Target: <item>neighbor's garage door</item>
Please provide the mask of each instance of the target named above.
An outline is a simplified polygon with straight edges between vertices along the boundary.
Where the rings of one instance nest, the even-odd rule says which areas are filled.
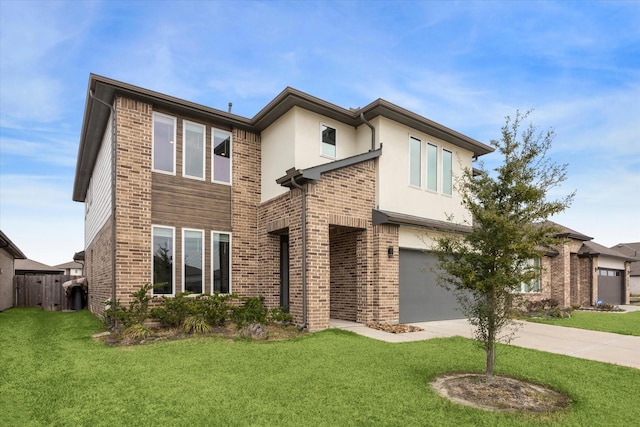
[[[429,269],[437,264],[436,256],[420,251],[400,248],[399,257],[399,323],[406,323],[426,321],[455,319],[465,317],[457,310],[458,304],[453,294],[439,285],[436,280],[436,275]]]
[[[598,271],[598,300],[601,300],[606,303],[615,305],[624,304],[625,300],[624,295],[624,271],[618,270],[600,268]]]

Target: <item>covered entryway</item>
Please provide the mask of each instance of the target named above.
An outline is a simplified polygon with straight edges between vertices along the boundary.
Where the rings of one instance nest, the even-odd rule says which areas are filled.
[[[399,323],[407,323],[464,318],[463,314],[458,309],[459,305],[453,294],[438,284],[436,275],[431,269],[436,266],[437,262],[436,256],[422,251],[401,248],[399,255]]]
[[[624,281],[624,271],[604,268],[598,268],[598,299],[608,304],[617,305],[625,303],[624,288],[625,290]]]

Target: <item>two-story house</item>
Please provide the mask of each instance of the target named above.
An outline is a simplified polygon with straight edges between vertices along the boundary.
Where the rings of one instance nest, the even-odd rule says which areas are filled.
[[[72,199],[85,204],[85,272],[89,286],[89,309],[101,314],[106,299],[115,298],[125,301],[146,282],[156,284],[154,295],[174,295],[185,290],[196,293],[233,292],[243,296],[263,296],[268,306],[288,306],[296,322],[312,330],[327,328],[331,318],[362,322],[408,322],[459,317],[453,297],[438,285],[428,266],[436,261],[424,250],[435,235],[469,230],[448,220],[447,213],[459,220],[469,219],[452,182],[463,168],[471,168],[473,159],[493,151],[489,146],[382,99],[358,109],[346,109],[288,87],[251,119],[95,75],[90,75]]]

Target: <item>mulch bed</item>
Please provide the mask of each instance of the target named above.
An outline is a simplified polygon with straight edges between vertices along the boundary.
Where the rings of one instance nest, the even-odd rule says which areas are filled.
[[[367,327],[374,329],[379,330],[390,333],[396,334],[414,332],[423,331],[422,328],[410,325],[400,324],[367,324]]]

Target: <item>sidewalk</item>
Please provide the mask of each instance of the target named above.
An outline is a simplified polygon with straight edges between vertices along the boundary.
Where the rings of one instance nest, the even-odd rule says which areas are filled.
[[[623,335],[528,322],[518,322],[520,327],[511,341],[511,345],[544,351],[640,369],[640,337]],[[347,321],[331,319],[331,327],[347,330],[371,338],[393,343],[416,341],[457,336],[468,338],[473,338],[472,328],[466,319],[461,319],[415,323],[411,323],[424,331],[399,334],[394,334],[369,328],[365,325]],[[639,306],[622,306],[627,312],[640,310]],[[626,314],[620,313],[621,317]]]

